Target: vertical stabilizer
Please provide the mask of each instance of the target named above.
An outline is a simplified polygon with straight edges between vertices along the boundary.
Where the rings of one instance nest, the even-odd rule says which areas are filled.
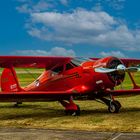
[[[13,67],[9,67],[11,68],[5,68],[2,73],[1,77],[0,81],[1,79],[0,85],[1,83],[1,90],[4,91],[8,91],[6,92],[11,91],[20,91],[21,89],[19,85],[18,79],[17,78],[16,73]]]

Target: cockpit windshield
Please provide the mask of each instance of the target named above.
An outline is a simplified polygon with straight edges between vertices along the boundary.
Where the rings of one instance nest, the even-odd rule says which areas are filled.
[[[77,58],[73,58],[71,61],[72,63],[78,66],[80,66],[83,62],[90,61],[94,61],[92,59],[80,57],[75,57]]]

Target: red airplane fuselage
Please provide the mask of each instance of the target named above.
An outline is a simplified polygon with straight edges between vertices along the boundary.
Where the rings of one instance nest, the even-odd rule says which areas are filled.
[[[73,92],[77,92],[82,94],[87,94],[92,92],[93,94],[96,93],[96,94],[102,91],[103,90],[109,89],[113,89],[114,87],[122,82],[124,78],[124,73],[119,75],[120,76],[115,77],[116,74],[112,75],[108,74],[98,73],[94,71],[94,68],[99,67],[114,67],[123,62],[120,61],[120,60],[114,57],[107,57],[107,58],[96,60],[98,61],[74,59],[71,60],[65,64],[56,66],[50,70],[45,70],[39,78],[32,83],[23,89],[26,91],[63,91],[70,90]]]

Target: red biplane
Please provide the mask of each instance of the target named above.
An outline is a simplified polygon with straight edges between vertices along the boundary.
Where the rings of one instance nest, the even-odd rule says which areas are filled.
[[[136,95],[140,94],[140,88],[135,82],[132,76],[131,72],[135,72],[139,71],[138,64],[140,64],[140,60],[134,59],[119,59],[115,57],[108,57],[100,59],[98,58],[85,59],[85,58],[60,57],[44,57],[22,56],[0,56],[0,67],[4,69],[1,75],[1,82],[0,102],[16,102],[17,104],[22,102],[37,101],[58,101],[64,106],[66,113],[74,115],[80,115],[80,110],[79,106],[74,103],[72,99],[82,99],[99,100],[107,105],[109,112],[114,113],[120,112],[121,105],[118,101],[114,99],[114,96],[129,95]],[[15,67],[38,68],[45,68],[44,72],[31,84],[25,87],[21,87],[17,78],[16,74]],[[125,77],[125,72],[129,72],[128,73],[133,84],[133,88],[129,90],[114,90],[115,86],[120,85],[123,81]]]

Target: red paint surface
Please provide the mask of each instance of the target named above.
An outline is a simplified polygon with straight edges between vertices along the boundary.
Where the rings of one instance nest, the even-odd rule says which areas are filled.
[[[1,87],[2,91],[0,94],[0,100],[18,100],[23,99],[28,101],[28,99],[33,100],[37,99],[48,100],[61,100],[69,98],[70,96],[74,96],[95,95],[97,94],[101,96],[106,96],[109,94],[122,95],[124,92],[129,94],[131,92],[121,90],[119,91],[110,92],[109,88],[110,89],[114,88],[116,84],[111,78],[108,74],[96,73],[93,68],[100,67],[108,67],[112,60],[119,60],[121,64],[123,62],[127,65],[132,64],[133,60],[131,59],[122,59],[122,61],[116,58],[112,57],[108,57],[101,59],[94,59],[94,61],[86,61],[81,64],[81,66],[75,67],[71,69],[67,70],[66,69],[66,64],[68,64],[72,58],[68,57],[39,57],[11,56],[0,56],[0,66],[2,67],[6,67],[3,72],[1,78]],[[35,81],[26,87],[22,88],[20,86],[17,79],[15,71],[14,72],[13,67],[34,67],[38,68],[42,67],[46,69],[45,70],[39,78]],[[61,73],[54,74],[52,70],[58,66],[63,66],[63,71],[59,72]],[[124,80],[122,78],[121,81],[117,81],[117,86],[118,85]],[[140,63],[140,60],[134,60],[134,63]],[[140,93],[139,89],[137,90],[131,90],[137,93]]]

